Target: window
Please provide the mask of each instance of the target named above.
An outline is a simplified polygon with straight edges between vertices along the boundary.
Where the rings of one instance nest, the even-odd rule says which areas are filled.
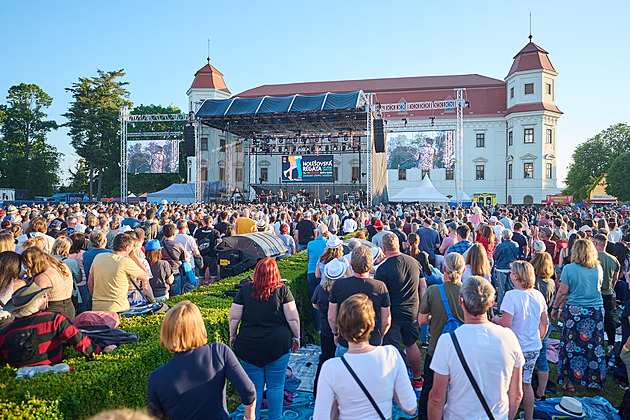
[[[508,134],[508,145],[511,146],[513,145],[513,131],[509,131]]]
[[[551,95],[552,93],[552,85],[549,83],[547,83],[546,86],[546,90],[548,95]]]
[[[406,169],[402,169],[402,168],[398,170],[398,180],[406,180]]]
[[[524,131],[524,143],[534,143],[534,129],[532,128],[525,128]]]
[[[508,164],[508,179],[512,179],[513,177],[513,166],[510,162],[510,164]]]
[[[336,166],[334,167],[333,168],[333,181],[336,182],[339,180],[339,168],[340,167]]]
[[[240,141],[236,143],[236,147],[235,148],[237,153],[242,153],[243,151],[243,143],[244,142]]]
[[[534,92],[534,84],[532,83],[528,83],[524,85],[524,92],[526,95],[529,94],[533,94]]]
[[[236,168],[235,174],[236,182],[242,182],[243,178],[243,169],[241,168]]]
[[[552,129],[546,129],[546,142],[550,144],[553,143],[553,134]]]
[[[548,179],[552,179],[553,175],[553,170],[552,163],[546,163],[546,178]]]
[[[208,149],[208,138],[206,137],[202,137],[201,140],[201,146],[200,146],[202,151],[207,151]]]
[[[360,181],[360,176],[359,167],[354,167],[353,165],[352,170],[352,181],[354,181],[356,182]]]
[[[422,179],[426,178],[424,177],[426,176],[430,178],[430,170],[428,169],[422,169]]]
[[[525,204],[533,204],[533,197],[530,195],[526,195],[525,197],[524,195],[523,202]]]
[[[220,167],[219,170],[219,177],[221,181],[225,181],[226,180],[225,173],[225,169],[224,167]]]
[[[260,174],[260,178],[262,182],[267,182],[268,180],[268,168],[264,167],[265,168],[261,168]]]
[[[485,166],[483,165],[476,165],[476,180],[484,180],[485,178]]]
[[[446,180],[454,180],[454,169],[446,169]]]
[[[208,181],[208,171],[207,167],[202,167],[201,170],[201,180],[204,181]]]
[[[224,138],[220,138],[220,152],[225,152],[226,143],[226,139]]]
[[[485,134],[483,133],[477,133],[476,136],[476,147],[480,148],[481,147],[485,147]]]
[[[510,90],[510,98],[513,99],[514,97],[514,87],[511,87]]]
[[[533,178],[533,163],[531,162],[528,162],[524,163],[524,178],[529,178],[529,179]]]

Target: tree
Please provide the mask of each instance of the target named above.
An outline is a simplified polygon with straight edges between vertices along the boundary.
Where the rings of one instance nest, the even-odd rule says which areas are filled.
[[[182,182],[186,177],[186,156],[183,141],[179,148],[179,173],[152,174],[148,173],[129,174],[128,183],[129,190],[136,194],[158,191],[165,188],[174,183]],[[129,133],[151,132],[169,132],[182,131],[186,122],[164,122],[141,123],[131,124],[128,129]],[[177,107],[170,105],[166,107],[151,104],[153,105],[140,105],[134,108],[130,113],[135,115],[150,114],[180,114],[181,110]],[[132,147],[140,148],[139,143]],[[146,137],[157,140],[161,138]]]
[[[75,166],[74,170],[70,168],[70,176],[71,174],[70,184],[67,188],[67,192],[81,193],[85,193],[88,189],[89,185],[88,174],[85,160],[79,159]]]
[[[596,180],[606,173],[615,159],[630,149],[630,127],[626,124],[621,123],[613,125],[576,147],[572,157],[572,162],[569,166],[569,169],[566,180],[567,187],[564,191],[565,194],[573,195],[575,201],[579,201],[588,198],[593,186],[597,184]]]
[[[118,117],[122,106],[132,106],[128,99],[130,94],[125,87],[129,83],[119,80],[125,75],[124,70],[106,72],[98,69],[98,76],[90,78],[82,77],[65,90],[72,93],[73,99],[68,112],[63,115],[69,120],[65,125],[69,127],[73,146],[77,152],[97,173],[97,196],[100,201],[104,189],[111,192],[120,181],[120,145]],[[93,182],[94,176],[90,170],[89,182]]]
[[[37,85],[23,83],[12,87],[8,90],[7,105],[0,105],[0,119],[2,136],[0,140],[0,183],[8,187],[17,188],[27,188],[27,194],[31,197],[35,195],[51,195],[54,187],[59,181],[57,170],[59,166],[59,155],[54,146],[46,143],[47,133],[58,128],[58,124],[53,120],[46,120],[47,115],[45,111],[52,103],[52,98]]]
[[[620,155],[614,160],[607,173],[606,180],[607,184],[606,189],[606,193],[616,197],[622,201],[630,201],[630,152],[627,152]]]

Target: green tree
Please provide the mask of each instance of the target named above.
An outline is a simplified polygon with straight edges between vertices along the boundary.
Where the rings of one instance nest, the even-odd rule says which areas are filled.
[[[89,187],[88,170],[84,159],[79,159],[74,168],[69,171],[71,176],[69,185],[66,192],[83,193],[87,192]]]
[[[120,181],[120,143],[118,118],[121,106],[131,106],[129,99],[130,92],[124,87],[129,83],[121,80],[125,75],[124,70],[110,71],[105,71],[99,69],[95,77],[82,77],[70,87],[65,89],[74,96],[68,111],[64,116],[69,120],[65,125],[69,127],[73,146],[81,157],[96,171],[97,183],[97,196],[100,201],[104,190],[111,193]],[[94,176],[90,170],[89,182],[93,182]]]
[[[23,83],[9,88],[6,105],[0,105],[0,134],[0,183],[7,187],[18,188],[27,188],[27,194],[30,198],[36,195],[51,195],[54,187],[59,181],[57,170],[59,166],[59,156],[55,147],[45,142],[47,134],[58,127],[56,122],[52,120],[46,120],[47,115],[45,111],[52,104],[52,98],[37,85]]]
[[[622,201],[630,201],[630,152],[627,152],[620,155],[614,160],[607,173],[606,180],[607,184],[606,189],[606,193],[616,197]]]
[[[165,188],[174,183],[180,183],[184,181],[186,177],[186,170],[187,162],[183,142],[181,142],[179,149],[179,173],[151,174],[147,173],[129,174],[128,179],[128,184],[129,190],[135,194],[158,191]],[[161,122],[141,123],[131,123],[128,129],[128,133],[171,132],[182,131],[186,122],[160,121]],[[172,105],[165,107],[158,105],[150,104],[152,105],[141,105],[134,107],[130,114],[138,115],[149,114],[153,115],[158,114],[180,114],[182,110]],[[160,138],[146,136],[145,140],[151,139],[160,140]]]

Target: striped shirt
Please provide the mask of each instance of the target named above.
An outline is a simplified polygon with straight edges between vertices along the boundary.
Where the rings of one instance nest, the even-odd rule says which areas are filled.
[[[101,349],[86,336],[82,334],[72,322],[64,314],[48,311],[41,311],[29,316],[18,318],[0,331],[0,361],[6,361],[11,367],[17,367],[56,364],[62,362],[62,342],[73,346],[76,350],[87,356],[100,353]]]

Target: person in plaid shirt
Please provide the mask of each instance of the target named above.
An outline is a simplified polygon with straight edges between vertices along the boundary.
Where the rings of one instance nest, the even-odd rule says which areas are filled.
[[[471,243],[467,239],[470,233],[469,227],[465,225],[460,225],[462,226],[457,227],[456,231],[457,235],[457,242],[452,245],[447,249],[446,253],[448,254],[454,252],[456,252],[462,255],[471,247]]]

